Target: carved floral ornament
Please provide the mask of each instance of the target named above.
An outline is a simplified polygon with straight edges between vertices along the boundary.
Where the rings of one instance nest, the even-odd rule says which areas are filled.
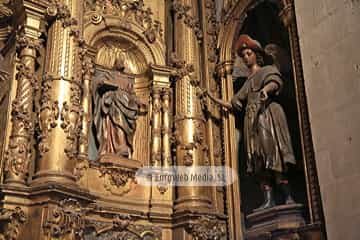
[[[178,20],[183,20],[185,25],[192,29],[193,29],[195,35],[198,41],[201,42],[203,38],[203,33],[200,25],[200,21],[189,13],[189,12],[192,8],[191,6],[187,5],[183,5],[179,2],[178,1],[174,1],[172,5],[172,9],[175,13]]]
[[[225,222],[221,221],[215,217],[213,216],[202,216],[197,219],[197,220],[190,222],[186,228],[186,231],[192,235],[194,240],[222,240],[226,239],[226,231],[227,231]]]
[[[85,7],[91,15],[90,20],[93,24],[100,24],[103,20],[105,15],[109,15],[119,17],[120,23],[121,26],[128,29],[131,29],[131,23],[135,23],[145,30],[143,32],[146,38],[150,43],[154,43],[158,37],[162,39],[163,30],[159,21],[152,19],[152,12],[150,8],[146,8],[143,0],[87,0],[85,3]]]
[[[13,240],[17,239],[19,234],[21,225],[25,223],[27,219],[24,212],[20,207],[16,207],[15,209],[1,209],[0,212],[0,240],[6,240],[10,239]]]
[[[128,239],[141,240],[145,239],[154,240],[161,240],[161,230],[160,228],[147,225],[138,225],[134,223],[136,219],[129,215],[119,214],[114,214],[110,217],[99,217],[104,215],[104,210],[95,205],[92,205],[88,207],[82,207],[76,199],[65,199],[60,202],[59,205],[48,210],[44,221],[42,225],[46,234],[51,237],[63,239],[63,238],[68,236],[71,238],[65,238],[75,240],[86,239],[86,233],[89,233],[97,239]]]

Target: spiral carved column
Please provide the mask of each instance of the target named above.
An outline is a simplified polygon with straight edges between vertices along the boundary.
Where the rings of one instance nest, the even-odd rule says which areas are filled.
[[[6,157],[6,172],[5,183],[25,185],[29,171],[29,167],[32,157],[32,151],[31,147],[33,139],[34,128],[33,115],[34,94],[38,83],[35,74],[35,68],[37,53],[41,45],[41,40],[32,37],[37,37],[41,35],[39,34],[36,36],[28,36],[23,29],[17,37],[17,48],[19,52],[20,63],[17,66],[17,76],[16,74],[17,84],[16,97],[12,103],[12,109],[11,113],[12,117],[12,129]]]
[[[45,75],[42,84],[42,91],[40,115],[40,139],[39,147],[40,157],[37,162],[35,178],[34,183],[45,181],[68,182],[74,182],[75,178],[73,174],[74,169],[78,155],[78,145],[81,128],[81,117],[82,113],[81,100],[81,77],[80,75],[82,67],[79,60],[80,52],[80,39],[82,12],[83,1],[76,0],[52,0],[47,10],[47,13],[52,22],[48,32],[47,52],[45,68]]]

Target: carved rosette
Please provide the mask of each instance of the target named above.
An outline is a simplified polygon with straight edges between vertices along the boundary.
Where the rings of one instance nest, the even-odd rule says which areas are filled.
[[[118,16],[122,27],[130,29],[131,27],[131,22],[132,22],[140,26],[144,30],[144,34],[146,38],[150,43],[154,43],[157,38],[162,38],[163,32],[160,22],[151,18],[153,14],[150,8],[146,8],[143,0],[102,0],[98,1],[86,1],[85,8],[91,10],[88,14],[89,21],[90,21],[94,24],[100,24],[103,20],[106,15]]]
[[[35,93],[38,88],[38,80],[35,73],[35,67],[37,55],[41,45],[41,41],[25,35],[25,34],[22,28],[16,39],[16,48],[19,53],[20,61],[16,68],[17,72],[16,77],[17,82],[16,96],[12,103],[11,117],[12,115],[12,127],[10,139],[5,157],[6,160],[5,169],[7,173],[5,182],[9,183],[11,182],[20,184],[24,184],[28,173],[32,154],[31,143],[34,133],[33,110]]]
[[[16,209],[1,209],[0,212],[0,239],[3,240],[13,240],[18,239],[18,238],[21,226],[27,221],[24,211],[19,207],[14,208]]]
[[[215,240],[213,239],[223,240],[227,239],[226,236],[226,231],[227,231],[225,222],[220,220],[215,217],[211,216],[201,216],[200,218],[194,221],[189,223],[186,228],[187,232],[192,235],[194,240]]]

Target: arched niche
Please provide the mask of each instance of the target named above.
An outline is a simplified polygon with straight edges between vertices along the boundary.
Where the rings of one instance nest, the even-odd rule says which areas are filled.
[[[134,84],[134,89],[137,97],[144,102],[149,103],[151,90],[151,81],[152,81],[149,67],[150,65],[141,50],[131,42],[121,37],[116,37],[110,36],[98,40],[92,47],[95,51],[95,71],[107,71],[112,68],[117,58],[123,59],[125,64],[125,73],[133,76],[135,81]],[[136,129],[133,141],[134,150],[131,156],[132,159],[138,160],[144,164],[146,164],[150,156],[150,121],[149,114],[143,114],[138,116],[136,123]],[[97,154],[98,144],[94,137],[95,129],[92,124],[90,136],[89,156],[91,160],[97,159]],[[97,103],[92,102],[92,106]]]
[[[245,75],[238,57],[235,53],[235,42],[240,34],[247,34],[261,43],[264,47],[271,42],[280,46],[285,52],[285,61],[288,65],[283,65],[282,74],[286,81],[283,93],[279,101],[285,110],[288,121],[294,149],[298,163],[293,173],[297,179],[291,179],[297,192],[296,200],[305,205],[305,216],[307,224],[323,224],[321,198],[319,189],[310,128],[301,62],[301,55],[299,47],[295,15],[289,26],[285,27],[281,21],[280,17],[284,2],[289,3],[293,1],[261,0],[245,0],[239,2],[232,8],[224,19],[219,35],[218,46],[220,52],[219,67],[222,80],[222,96],[228,101],[243,84]],[[226,164],[236,169],[241,174],[238,186],[227,187],[228,205],[230,209],[230,233],[235,237],[242,235],[239,229],[246,230],[246,224],[245,215],[257,205],[261,204],[261,193],[253,189],[258,188],[248,178],[244,176],[242,171],[244,159],[241,148],[239,150],[239,140],[241,143],[241,117],[239,118],[230,115],[225,118],[224,138]],[[239,221],[239,211],[243,217]],[[237,206],[240,201],[242,206]]]
[[[134,147],[134,151],[131,158],[138,160],[145,165],[149,165],[151,151],[150,148],[151,128],[150,119],[152,107],[150,103],[152,90],[155,86],[154,79],[154,75],[152,72],[152,66],[156,65],[161,66],[165,65],[165,48],[162,37],[158,36],[154,39],[149,39],[145,34],[147,29],[130,18],[124,26],[121,16],[110,14],[100,14],[93,11],[85,12],[83,37],[89,50],[88,54],[92,59],[96,67],[107,69],[111,68],[116,58],[120,56],[125,62],[126,67],[125,72],[132,74],[135,78],[135,82],[134,86],[136,94],[143,102],[149,103],[149,110],[147,114],[139,116],[133,142]],[[96,149],[96,144],[94,140],[93,133],[89,135],[89,157],[94,159],[95,153],[92,149]]]

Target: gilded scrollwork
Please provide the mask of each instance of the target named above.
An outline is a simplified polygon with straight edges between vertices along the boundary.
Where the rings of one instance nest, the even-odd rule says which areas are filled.
[[[207,24],[207,29],[206,31],[208,43],[207,42],[208,52],[208,58],[209,62],[214,63],[218,62],[217,41],[218,37],[219,27],[216,17],[216,5],[215,0],[206,0],[205,3],[205,9]],[[214,71],[214,67],[211,67],[210,71]]]
[[[123,187],[130,181],[134,181],[135,179],[135,172],[131,170],[119,167],[101,166],[99,170],[101,174],[100,177],[103,177],[108,176],[111,185],[116,187],[118,188]]]
[[[60,202],[59,205],[54,208],[49,210],[47,217],[43,224],[43,227],[46,234],[53,238],[61,238],[71,234],[73,240],[83,239],[83,232],[85,228],[85,215],[83,209],[80,205],[78,201],[73,199],[65,199]]]
[[[101,0],[99,1],[86,1],[85,6],[86,9],[90,10],[90,20],[93,24],[97,24],[101,23],[105,15],[109,15],[118,16],[120,19],[120,24],[122,27],[130,29],[131,27],[131,21],[142,27],[144,30],[143,32],[146,38],[150,43],[154,43],[158,37],[162,38],[163,31],[160,22],[151,18],[153,14],[150,8],[146,8],[143,0]]]
[[[194,240],[210,240],[217,239],[222,240],[226,239],[226,231],[227,231],[225,222],[220,220],[213,216],[202,216],[197,219],[197,220],[190,222],[186,228],[187,232],[191,234],[192,235]]]
[[[51,85],[52,77],[48,76],[44,78],[42,85],[43,98],[42,96],[39,117],[39,149],[40,155],[44,155],[47,151],[48,152],[50,147],[48,141],[48,137],[51,130],[57,127],[58,123],[57,121],[60,116],[60,112],[59,101],[51,99],[51,89],[52,89]]]
[[[78,100],[77,97],[72,97],[76,99],[74,100],[69,100],[73,102],[70,106],[67,102],[64,102],[60,114],[60,118],[62,122],[60,126],[64,131],[66,134],[67,145],[65,149],[64,150],[66,154],[69,159],[74,159],[77,155],[78,152],[77,147],[78,139],[80,138],[81,130],[81,122],[80,120],[82,115],[82,111],[81,107],[78,102],[79,102],[79,98]]]
[[[147,240],[161,240],[161,228],[149,225],[145,225],[135,224],[135,220],[132,216],[123,214],[117,214],[113,216],[112,221],[107,220],[106,222],[102,221],[98,221],[94,219],[88,218],[86,224],[89,229],[93,229],[93,231],[89,231],[95,233],[97,239],[101,240],[116,239]]]
[[[172,10],[175,12],[177,19],[181,20],[183,19],[185,25],[194,30],[194,33],[198,41],[201,42],[203,38],[203,33],[201,28],[200,21],[188,12],[192,9],[191,6],[182,4],[178,1],[174,1],[172,4]]]
[[[0,240],[17,240],[20,232],[20,228],[27,220],[27,219],[24,212],[20,207],[16,207],[15,209],[1,209],[0,212]]]

